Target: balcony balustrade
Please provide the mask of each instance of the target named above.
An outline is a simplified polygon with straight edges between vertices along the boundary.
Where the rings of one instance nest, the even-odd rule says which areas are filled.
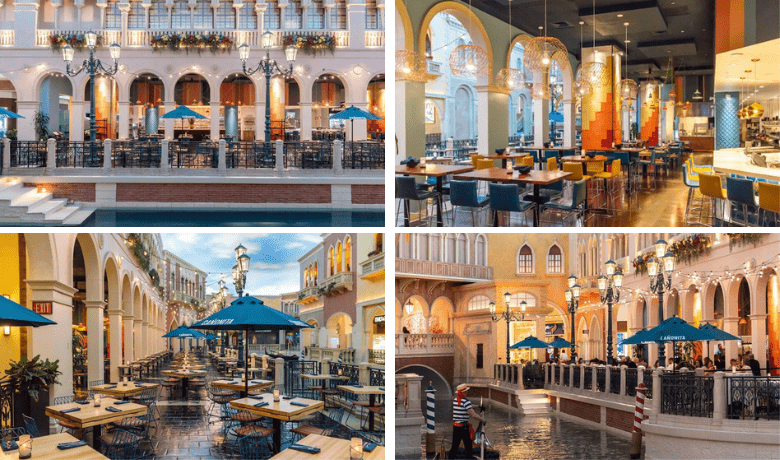
[[[325,279],[320,288],[321,292],[327,296],[335,293],[339,293],[353,290],[353,281],[354,279],[352,271],[349,272],[344,272],[338,273]]]
[[[360,273],[361,279],[372,281],[384,280],[385,267],[384,262],[385,262],[384,253],[379,253],[360,263]]]
[[[396,357],[411,356],[450,355],[454,355],[454,334],[395,334],[395,343]]]
[[[453,280],[484,281],[493,279],[493,267],[474,265],[411,259],[404,259],[396,258],[395,266],[397,276],[412,275],[423,278],[437,278],[435,279],[447,278]]]
[[[306,287],[298,292],[298,302],[301,304],[306,305],[314,302],[318,300],[320,295],[320,287],[316,285]]]
[[[171,291],[171,301],[184,304],[193,308],[200,309],[206,309],[206,303],[202,300],[181,291]]]

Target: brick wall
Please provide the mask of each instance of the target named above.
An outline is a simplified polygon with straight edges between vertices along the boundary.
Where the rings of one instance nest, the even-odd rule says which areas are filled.
[[[53,183],[49,184],[37,183],[25,183],[24,187],[36,187],[40,193],[45,188],[46,191],[52,194],[54,198],[63,198],[83,202],[95,202],[95,185],[88,183]]]
[[[117,202],[142,202],[146,201],[155,202],[182,203],[198,202],[205,203],[331,203],[331,186],[323,184],[172,184],[118,183],[116,187],[116,196]]]
[[[385,204],[385,187],[382,185],[352,185],[351,190],[352,204]]]
[[[632,411],[631,413],[624,411],[617,410],[610,408],[606,408],[606,424],[611,427],[628,432],[632,432],[634,423],[634,415]],[[649,418],[645,414],[644,419]]]
[[[597,423],[601,423],[601,410],[600,406],[562,398],[558,401],[560,402],[559,407],[560,412],[575,416],[583,419]]]

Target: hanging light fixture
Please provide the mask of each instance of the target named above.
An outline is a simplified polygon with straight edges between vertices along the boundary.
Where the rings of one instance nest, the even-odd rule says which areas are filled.
[[[697,88],[692,97],[693,100],[695,101],[699,101],[703,100],[703,96],[698,87]]]
[[[625,41],[624,39],[626,56],[625,61],[625,68],[626,78],[620,81],[619,89],[621,98],[625,101],[626,100],[630,101],[636,98],[638,91],[638,86],[634,80],[628,78],[627,66],[628,60],[628,45],[630,42],[627,37],[627,30],[629,23],[625,22],[624,24],[625,28]]]
[[[592,87],[603,86],[607,84],[607,81],[610,75],[610,69],[608,69],[605,63],[598,62],[597,57],[599,53],[596,49],[595,44],[595,27],[596,23],[595,10],[595,0],[593,2],[593,31],[592,40],[593,54],[591,60],[582,64],[581,68],[582,78],[589,82]]]
[[[744,80],[747,78],[743,76],[741,77],[740,78],[740,107],[738,111],[737,112],[738,119],[744,119],[746,118],[745,113],[745,109],[743,103],[744,101],[743,96],[744,84]]]
[[[395,77],[397,81],[427,82],[427,64],[425,58],[415,51],[403,50],[395,51]]]
[[[750,113],[751,117],[756,118],[761,118],[764,112],[764,109],[762,105],[758,103],[757,98],[758,89],[757,86],[757,63],[761,60],[758,58],[754,58],[750,60],[754,63],[754,95],[755,101],[750,107]]]
[[[520,70],[511,68],[511,53],[512,49],[510,48],[510,59],[509,66],[499,71],[495,78],[495,83],[499,88],[503,88],[510,91],[521,90],[525,83],[524,73]],[[511,48],[512,42],[512,35],[511,31],[512,23],[512,13],[511,4],[512,0],[508,0],[509,19],[508,26],[508,39],[509,45]]]
[[[550,67],[555,58],[555,54],[559,52],[563,52],[564,58],[568,53],[566,47],[559,39],[547,36],[547,0],[545,0],[544,13],[544,35],[532,39],[525,52],[524,65],[531,70],[546,72]]]
[[[457,47],[451,52],[449,60],[450,68],[453,75],[468,78],[475,78],[479,75],[487,75],[489,67],[489,61],[487,53],[482,47],[473,45],[464,44]],[[471,18],[472,14],[471,0],[469,0],[469,26],[467,30],[471,30]]]
[[[578,69],[576,79],[574,85],[574,94],[575,98],[580,98],[591,93],[592,87],[590,83],[583,77],[583,73],[581,68]],[[582,55],[583,43],[583,29],[584,21],[579,21],[581,31],[580,36],[581,40],[580,41],[581,46],[580,49]]]

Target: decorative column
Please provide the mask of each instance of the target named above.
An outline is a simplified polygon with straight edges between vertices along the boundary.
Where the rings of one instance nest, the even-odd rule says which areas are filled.
[[[134,327],[134,317],[131,315],[123,315],[123,319],[124,347],[124,365],[134,360],[134,333],[133,335]]]
[[[564,121],[563,136],[563,146],[574,148],[575,146],[575,125],[576,109],[574,104],[571,99],[562,100]]]
[[[169,140],[173,139],[174,133],[174,119],[164,119],[164,138]],[[174,101],[165,101],[163,105],[163,109],[165,113],[175,110],[176,105]]]
[[[425,82],[406,80],[395,80],[396,97],[395,112],[396,148],[395,164],[409,157],[420,158],[425,155],[425,136],[426,136],[424,119],[425,91]]]
[[[534,146],[543,146],[545,142],[549,142],[549,113],[550,101],[537,98],[532,98],[534,127]],[[543,73],[538,71],[533,73],[534,83],[534,88],[538,85],[545,87],[549,87],[549,70]],[[532,89],[532,93],[535,91]]]
[[[308,141],[312,140],[312,102],[300,102],[301,119],[300,136],[301,141]]]
[[[129,139],[129,119],[130,101],[118,101],[118,108],[118,139]]]
[[[640,139],[645,140],[648,146],[654,146],[658,145],[659,137],[659,110],[660,102],[659,86],[656,84],[649,84],[643,81],[640,86],[639,97],[638,103],[640,104],[641,115],[640,122]]]
[[[219,140],[219,119],[220,101],[210,101],[210,115],[211,113],[210,122],[210,136],[212,140]]]
[[[88,381],[104,380],[104,356],[103,323],[105,302],[100,300],[85,300],[87,319],[87,329],[89,337],[87,349],[88,369]]]
[[[13,23],[15,48],[20,49],[31,49],[35,48],[36,33],[32,32],[37,29],[37,19],[40,0],[17,0],[13,2],[5,2],[9,5],[4,8],[13,8]],[[77,3],[75,6],[80,7]]]
[[[17,122],[18,134],[18,140],[29,141],[36,140],[36,135],[34,127],[34,118],[35,112],[40,108],[40,101],[17,101],[17,112],[25,118]]]
[[[264,105],[257,100],[260,98],[256,98],[255,107],[255,130],[254,135],[255,140],[264,140],[264,127],[263,123],[265,110]]]
[[[582,148],[586,151],[591,150],[610,149],[615,139],[619,139],[619,123],[617,134],[615,130],[615,120],[620,118],[616,116],[614,108],[616,102],[614,88],[616,78],[614,73],[613,53],[619,51],[612,46],[604,46],[593,48],[584,48],[583,53],[583,62],[590,62],[595,61],[605,64],[605,72],[601,79],[591,83],[591,92],[582,98]]]
[[[730,359],[738,359],[739,349],[738,343],[734,339],[729,341],[724,341],[725,357],[726,366],[729,367]],[[733,335],[738,336],[738,326],[739,317],[725,317],[723,320],[723,330]]]
[[[740,147],[740,121],[737,116],[737,112],[739,108],[739,92],[717,92],[715,95],[715,150]]]
[[[508,93],[501,91],[492,86],[476,86],[478,105],[478,118],[477,122],[478,128],[478,148],[479,152],[492,152],[497,148],[505,148],[508,141],[508,127],[506,121],[508,117]],[[423,126],[423,139],[421,147],[424,150],[424,123]]]
[[[768,315],[766,314],[751,314],[749,316],[751,323],[751,335],[754,339],[752,345],[752,353],[757,361],[759,361],[761,368],[767,368],[767,331],[766,327],[767,323],[766,319]],[[766,375],[766,373],[762,371],[762,375]]]
[[[133,355],[135,360],[139,359],[144,357],[144,348],[142,331],[143,329],[143,320],[134,320],[133,329],[134,352]]]
[[[365,48],[365,40],[366,8],[365,2],[353,2],[347,0],[347,23],[349,30],[349,48],[353,50]]]

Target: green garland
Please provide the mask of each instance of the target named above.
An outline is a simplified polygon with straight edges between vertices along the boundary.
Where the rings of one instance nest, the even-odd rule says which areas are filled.
[[[751,244],[755,247],[766,235],[765,233],[727,233],[729,240],[729,246],[730,252],[735,247],[739,247]]]
[[[131,244],[130,248],[142,269],[145,271],[148,271],[150,266],[150,257],[149,253],[145,247],[142,242],[141,235],[136,233],[132,233],[128,235],[127,239]]]
[[[176,52],[183,50],[188,53],[191,49],[199,53],[207,49],[214,53],[218,51],[230,51],[234,46],[233,40],[229,37],[220,33],[205,33],[201,34],[183,33],[165,33],[158,35],[150,36],[150,45],[154,51],[160,51],[167,50]]]
[[[85,50],[86,46],[86,40],[83,33],[70,34],[54,33],[49,36],[49,41],[52,51],[60,51],[64,46],[69,45],[77,51]],[[97,34],[96,46],[98,47],[103,44],[103,36]]]
[[[694,234],[669,245],[668,251],[674,254],[676,263],[690,263],[709,253],[712,243],[710,236],[703,234]],[[647,273],[647,263],[651,258],[655,257],[655,252],[651,251],[637,257],[633,262],[635,270],[635,276],[642,275]]]
[[[311,34],[302,35],[291,33],[292,34],[287,34],[282,37],[283,46],[285,47],[293,45],[305,54],[310,55],[315,55],[319,52],[329,51],[333,53],[336,46],[336,42],[335,38],[329,35],[309,35]]]

